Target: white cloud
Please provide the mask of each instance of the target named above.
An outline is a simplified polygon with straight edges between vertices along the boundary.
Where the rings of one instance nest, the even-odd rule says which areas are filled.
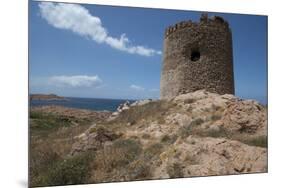
[[[63,76],[53,76],[49,78],[49,84],[57,86],[61,86],[78,87],[97,87],[101,85],[102,81],[97,75],[93,76],[81,75],[67,76],[61,75]]]
[[[126,52],[132,54],[136,54],[144,56],[162,55],[161,51],[156,50],[142,46],[136,45],[132,45],[130,41],[126,36],[126,34],[121,34],[120,38],[116,38],[109,35],[106,29],[102,25],[100,18],[92,15],[90,13],[87,9],[80,5],[74,4],[68,4],[47,2],[43,2],[39,4],[40,12],[41,16],[51,25],[56,28],[70,30],[78,35],[86,37],[91,39],[98,43],[104,43],[115,49]]]
[[[137,85],[132,84],[130,87],[132,89],[138,91],[143,91],[146,89],[142,87]]]

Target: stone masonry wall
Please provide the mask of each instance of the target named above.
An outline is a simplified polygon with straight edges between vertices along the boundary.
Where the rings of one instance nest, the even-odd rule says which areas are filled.
[[[181,22],[173,26],[167,28],[165,32],[164,48],[164,52],[160,88],[161,89],[160,98],[162,99],[174,97],[180,94],[191,92],[201,89],[221,94],[234,94],[233,62],[232,47],[232,34],[227,22],[220,17],[208,18],[204,13],[198,23],[188,21]]]

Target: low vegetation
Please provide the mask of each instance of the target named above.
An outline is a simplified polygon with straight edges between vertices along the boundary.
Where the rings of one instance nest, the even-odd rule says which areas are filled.
[[[65,119],[60,116],[55,115],[50,113],[46,114],[41,112],[31,112],[30,115],[30,117],[32,121],[31,125],[31,129],[34,131],[39,131],[43,132],[44,131],[48,131],[57,129],[61,127],[69,127],[71,124],[70,120],[65,118]]]
[[[170,177],[173,178],[180,178],[184,177],[184,174],[183,174],[181,165],[179,163],[175,163],[171,165],[170,164],[167,168],[167,171]]]
[[[256,133],[233,131],[229,128],[230,124],[225,124],[225,108],[222,104],[210,105],[197,106],[199,99],[188,98],[188,99],[176,102],[163,100],[150,102],[146,104],[131,107],[109,121],[105,118],[98,121],[92,119],[86,114],[83,118],[79,115],[74,116],[48,112],[31,110],[30,117],[30,147],[30,174],[31,186],[69,185],[76,184],[155,179],[159,177],[165,177],[175,178],[202,175],[198,173],[208,173],[204,170],[207,164],[210,174],[220,174],[215,170],[226,168],[230,171],[234,169],[231,160],[246,160],[258,168],[264,167],[263,155],[267,147],[267,137],[262,132]],[[249,146],[255,146],[253,154],[262,153],[259,157],[260,163],[252,160],[248,156],[244,158],[234,157],[237,151],[245,152]],[[233,146],[224,151],[224,148],[216,149],[225,146],[222,144]],[[208,156],[214,157],[209,161]],[[239,174],[244,170],[238,169]],[[212,165],[219,165],[216,169]],[[223,159],[217,164],[218,159]],[[222,165],[227,162],[227,167]],[[77,150],[74,149],[77,143]],[[230,142],[232,140],[240,142]]]
[[[192,121],[189,125],[184,126],[179,129],[179,135],[183,138],[187,137],[191,135],[195,135],[203,137],[223,138],[240,141],[241,142],[251,146],[255,146],[267,148],[267,136],[257,136],[245,134],[239,134],[229,131],[223,127],[219,127],[215,129],[211,129],[201,130],[203,129],[196,127],[201,124],[201,120],[194,120],[196,121]]]
[[[87,172],[86,165],[86,155],[74,158],[67,158],[67,156],[71,150],[72,146],[75,141],[74,136],[83,133],[89,126],[92,121],[68,117],[58,114],[31,110],[30,115],[30,172],[31,186],[61,185],[64,184],[74,184],[84,182],[78,177],[85,177],[85,173]],[[63,172],[67,170],[67,173]]]
[[[85,125],[89,125],[91,122],[91,120],[85,119],[78,119],[73,117],[69,117],[58,114],[52,113],[47,113],[34,111],[30,111],[30,128],[32,131],[32,136],[34,136],[38,135],[42,138],[44,136],[48,136],[49,134],[57,131],[64,128],[73,127],[78,124],[81,126]]]
[[[86,183],[89,176],[90,163],[92,159],[93,161],[94,155],[91,153],[84,153],[74,157],[63,159],[54,158],[53,160],[48,162],[48,164],[44,165],[37,175],[38,176],[33,176],[35,175],[31,173],[31,181],[32,179],[31,185],[38,186],[46,185],[50,186],[61,185],[69,185],[81,183]]]
[[[126,128],[126,126],[132,126],[136,124],[138,122],[144,119],[148,121],[152,119],[156,119],[160,122],[164,122],[163,116],[169,112],[169,109],[175,105],[166,101],[154,101],[140,106],[135,106],[130,108],[130,109],[123,112],[115,119],[112,121],[108,122],[112,128],[112,126],[114,126],[118,129],[122,128]]]
[[[165,135],[161,137],[161,142],[165,144],[173,144],[176,140],[176,139],[179,137],[175,134],[171,135]]]
[[[267,140],[268,140],[267,136],[253,136],[249,137],[245,136],[243,137],[239,138],[241,139],[237,138],[239,139],[235,138],[238,140],[248,145],[253,146],[262,147],[267,148],[268,144]]]
[[[197,119],[192,120],[189,124],[185,125],[178,130],[179,134],[182,138],[187,137],[191,135],[197,134],[199,125],[201,125],[204,121],[204,120],[200,118],[195,118]]]

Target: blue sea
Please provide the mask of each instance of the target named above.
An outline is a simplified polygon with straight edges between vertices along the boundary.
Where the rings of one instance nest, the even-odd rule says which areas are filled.
[[[125,100],[121,99],[104,99],[86,98],[66,97],[65,100],[31,100],[30,103],[31,107],[36,106],[57,105],[67,107],[83,109],[99,111],[107,110],[108,111],[116,111],[117,107],[121,104],[125,103],[127,100]],[[129,100],[130,103],[135,102],[135,100]]]

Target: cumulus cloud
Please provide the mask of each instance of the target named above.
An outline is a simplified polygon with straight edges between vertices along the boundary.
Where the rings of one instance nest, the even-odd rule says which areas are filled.
[[[81,36],[89,38],[98,43],[102,43],[106,44],[115,49],[126,52],[132,54],[136,54],[146,56],[161,55],[161,51],[153,49],[138,45],[132,45],[128,37],[124,34],[121,35],[120,38],[113,37],[109,35],[107,30],[103,26],[100,18],[92,15],[87,9],[80,5],[74,4],[55,3],[49,2],[43,2],[39,4],[40,12],[41,16],[51,25],[56,28],[61,29],[69,30]]]
[[[49,78],[49,84],[57,86],[61,86],[76,87],[97,87],[101,85],[102,81],[97,75],[93,76],[81,75],[67,76],[61,75],[63,76],[53,76]]]
[[[142,87],[137,85],[132,84],[130,87],[132,89],[136,91],[143,91],[146,89]]]

